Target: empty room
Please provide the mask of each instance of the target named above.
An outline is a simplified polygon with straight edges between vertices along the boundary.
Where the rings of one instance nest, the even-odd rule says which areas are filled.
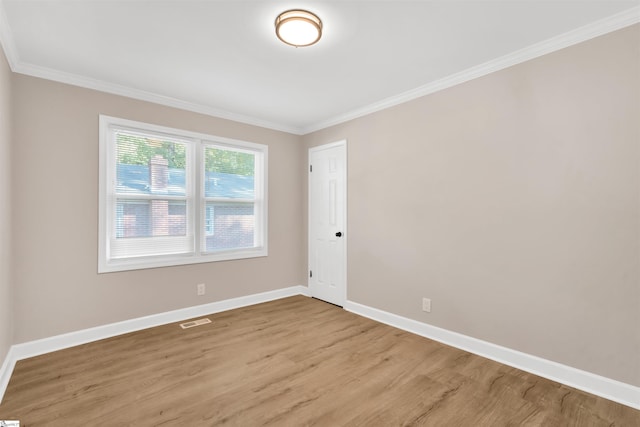
[[[640,426],[640,0],[253,1],[249,0],[0,0],[0,426],[511,426]]]

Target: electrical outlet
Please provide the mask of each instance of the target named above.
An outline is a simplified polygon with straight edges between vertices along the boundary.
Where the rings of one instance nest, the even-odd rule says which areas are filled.
[[[422,310],[426,312],[431,312],[431,299],[427,298],[423,298],[422,301]]]
[[[201,284],[197,284],[197,294],[198,296],[202,296],[205,295],[206,291],[206,288],[204,283],[199,283]]]

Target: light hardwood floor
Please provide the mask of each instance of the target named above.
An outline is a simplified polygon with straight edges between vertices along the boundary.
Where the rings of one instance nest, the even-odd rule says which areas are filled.
[[[298,296],[208,316],[213,323],[185,330],[173,323],[19,361],[16,366],[0,410],[0,419],[20,419],[23,426],[208,426],[212,425],[267,426],[385,426],[408,425],[453,426],[640,426],[640,411],[588,394],[530,374],[358,316],[317,300]]]

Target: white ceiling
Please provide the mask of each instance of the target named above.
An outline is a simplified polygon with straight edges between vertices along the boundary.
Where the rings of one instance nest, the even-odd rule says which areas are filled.
[[[500,58],[512,58],[495,69],[544,53],[544,41],[559,40],[566,45],[576,42],[566,33],[581,27],[583,40],[598,34],[599,27],[624,26],[638,21],[640,0],[496,1],[289,1],[95,0],[1,0],[0,9],[1,41],[14,71],[149,100],[296,133],[304,133],[456,83],[455,75],[461,81],[492,70],[486,63],[500,64]],[[305,8],[321,16],[325,31],[318,45],[297,49],[279,42],[273,30],[276,14],[289,8]]]

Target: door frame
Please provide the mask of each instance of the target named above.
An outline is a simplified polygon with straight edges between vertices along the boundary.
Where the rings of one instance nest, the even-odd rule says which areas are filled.
[[[344,146],[344,178],[343,182],[344,186],[344,193],[343,216],[344,219],[343,230],[344,237],[343,274],[342,280],[344,284],[342,295],[342,307],[347,301],[347,289],[348,285],[347,280],[348,254],[348,215],[348,150],[347,139],[343,139],[338,141],[309,148],[308,152],[307,175],[307,200],[307,237],[308,241],[307,248],[307,287],[312,298],[314,294],[309,273],[311,270],[311,244],[312,240],[311,231],[311,205],[312,189],[310,176],[311,158],[313,153],[319,151],[336,147]]]

